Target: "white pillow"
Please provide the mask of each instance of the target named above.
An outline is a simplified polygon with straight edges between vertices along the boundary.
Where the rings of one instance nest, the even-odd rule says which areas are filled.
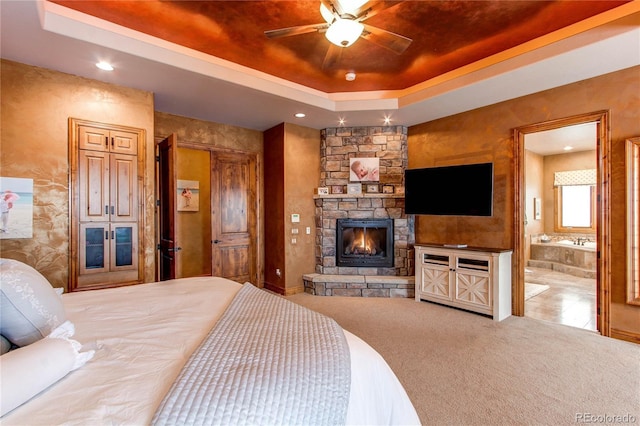
[[[0,356],[0,417],[23,404],[64,377],[70,372],[84,365],[93,355],[95,351],[79,352],[81,344],[68,338],[74,331],[73,324],[67,321],[51,333],[52,335],[27,346],[16,349]]]
[[[60,297],[45,277],[32,267],[16,260],[10,259],[0,259],[0,334],[17,346],[26,346],[46,336],[55,328],[64,322],[66,317],[62,301]]]

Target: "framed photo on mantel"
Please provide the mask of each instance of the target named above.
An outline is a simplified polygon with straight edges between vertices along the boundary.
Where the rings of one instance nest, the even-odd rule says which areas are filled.
[[[347,192],[348,194],[357,195],[362,194],[362,184],[360,183],[353,183],[347,185]]]
[[[377,184],[366,184],[366,192],[369,193],[379,193],[379,185]]]

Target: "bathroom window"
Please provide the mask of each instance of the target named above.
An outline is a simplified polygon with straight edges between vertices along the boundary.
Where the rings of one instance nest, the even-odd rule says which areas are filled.
[[[575,233],[596,232],[596,217],[595,184],[596,176],[595,169],[582,170],[559,172],[555,172],[555,231],[560,232]]]

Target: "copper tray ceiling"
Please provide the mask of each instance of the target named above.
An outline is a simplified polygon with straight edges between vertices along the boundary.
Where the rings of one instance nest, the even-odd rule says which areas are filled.
[[[270,40],[263,31],[324,22],[319,11],[320,1],[189,1],[156,0],[86,1],[53,0],[53,2],[84,13],[290,81],[328,93],[342,92],[404,89],[544,35],[621,5],[628,1],[392,1],[384,2],[388,7],[369,19],[365,23],[411,38],[413,42],[403,54],[397,55],[362,38],[348,48],[334,47],[320,32]],[[340,49],[340,57],[331,67],[322,66],[329,48]],[[345,81],[345,73],[352,71],[358,73],[355,81]]]

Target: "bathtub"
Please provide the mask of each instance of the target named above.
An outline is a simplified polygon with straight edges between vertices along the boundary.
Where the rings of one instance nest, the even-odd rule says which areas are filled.
[[[595,242],[585,242],[584,245],[576,245],[572,240],[561,240],[556,242],[544,243],[531,243],[531,250],[530,259],[527,266],[550,269],[583,278],[596,278],[597,255]]]

